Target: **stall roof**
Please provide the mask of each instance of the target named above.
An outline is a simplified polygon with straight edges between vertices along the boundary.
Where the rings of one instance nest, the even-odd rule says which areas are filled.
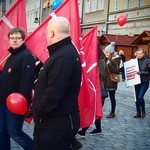
[[[103,35],[99,37],[99,40],[100,44],[107,44],[113,41],[114,43],[115,41],[116,45],[132,46],[136,46],[132,44],[131,44],[135,39],[136,37],[135,36],[121,35],[107,34],[103,34]]]
[[[142,32],[132,43],[133,44],[141,44],[150,43],[150,31],[146,31],[146,30]]]

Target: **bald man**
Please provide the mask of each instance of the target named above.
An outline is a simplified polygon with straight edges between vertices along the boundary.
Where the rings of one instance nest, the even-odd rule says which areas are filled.
[[[80,87],[81,77],[81,65],[78,53],[71,41],[70,32],[70,26],[69,22],[66,18],[62,17],[53,17],[49,22],[47,28],[47,35],[48,49],[50,56],[44,64],[41,69],[35,89],[35,95],[33,103],[32,111],[34,116],[35,121],[34,138],[34,150],[67,150],[71,149],[71,143],[73,139],[79,128],[79,124],[80,124],[79,120],[78,97]]]

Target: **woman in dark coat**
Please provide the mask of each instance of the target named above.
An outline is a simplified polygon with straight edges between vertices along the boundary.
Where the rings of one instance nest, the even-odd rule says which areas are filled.
[[[111,111],[109,115],[108,114],[107,118],[113,118],[115,117],[115,113],[116,103],[115,95],[117,88],[117,84],[119,83],[111,81],[110,78],[110,74],[119,74],[119,72],[120,58],[117,54],[114,58],[115,46],[115,42],[111,42],[104,50],[104,52],[106,59],[106,63],[105,76],[106,74],[105,79],[105,84],[104,82],[105,87],[108,91],[111,102]]]

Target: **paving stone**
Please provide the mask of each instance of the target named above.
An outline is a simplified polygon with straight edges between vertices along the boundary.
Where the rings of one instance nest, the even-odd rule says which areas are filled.
[[[82,147],[81,150],[150,150],[150,87],[148,90],[145,96],[145,103],[147,115],[145,118],[134,118],[132,117],[136,114],[135,103],[133,93],[133,89],[132,87],[128,87],[128,89],[125,85],[125,82],[120,82],[116,93],[116,117],[112,119],[110,119],[106,118],[107,114],[111,113],[110,112],[110,101],[108,97],[105,101],[105,103],[103,109],[104,115],[102,119],[102,133],[95,135],[91,135],[88,133],[96,127],[93,125],[89,128],[85,138],[80,138],[78,135],[77,138],[83,145],[83,149]],[[24,123],[23,130],[33,138],[33,132],[34,124],[31,124],[30,126],[26,123]],[[12,149],[13,150],[23,150],[12,140],[11,139]]]

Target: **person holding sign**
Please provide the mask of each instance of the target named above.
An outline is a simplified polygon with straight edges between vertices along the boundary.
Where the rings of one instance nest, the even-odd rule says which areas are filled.
[[[139,67],[139,72],[136,73],[140,76],[141,80],[141,83],[136,85],[135,86],[135,90],[136,100],[135,105],[136,103],[136,108],[137,114],[133,117],[136,118],[142,118],[140,117],[144,118],[146,115],[145,109],[145,105],[144,96],[149,86],[149,75],[150,75],[148,71],[148,67],[150,66],[150,60],[145,54],[143,49],[141,48],[140,48],[136,51]]]

